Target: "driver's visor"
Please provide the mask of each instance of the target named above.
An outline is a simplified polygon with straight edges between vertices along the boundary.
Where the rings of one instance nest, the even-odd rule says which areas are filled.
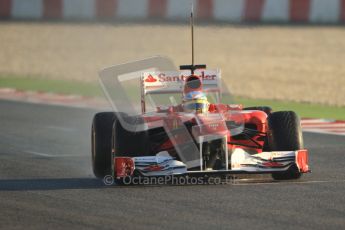
[[[189,104],[185,104],[184,107],[185,110],[191,110],[189,111],[196,110],[194,111],[203,110],[207,108],[207,103],[187,103]]]

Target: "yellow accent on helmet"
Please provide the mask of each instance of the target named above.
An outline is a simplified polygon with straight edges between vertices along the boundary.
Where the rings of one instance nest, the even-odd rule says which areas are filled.
[[[204,98],[197,98],[199,99],[195,99],[188,101],[184,102],[183,106],[185,111],[187,112],[191,112],[204,113],[208,112],[209,108],[209,102]]]

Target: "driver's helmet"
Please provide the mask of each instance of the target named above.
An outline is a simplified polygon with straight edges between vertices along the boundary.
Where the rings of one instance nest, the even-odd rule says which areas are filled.
[[[209,103],[206,96],[203,92],[197,91],[192,91],[184,95],[183,100],[183,108],[185,112],[189,112],[204,113],[208,112],[209,108]]]

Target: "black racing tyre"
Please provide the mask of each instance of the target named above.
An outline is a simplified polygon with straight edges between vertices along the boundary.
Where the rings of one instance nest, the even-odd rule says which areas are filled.
[[[268,145],[270,151],[294,151],[298,150],[303,149],[303,139],[301,127],[299,117],[295,112],[291,111],[283,111],[281,112],[275,112],[271,114],[268,118],[268,129],[269,127],[268,136]],[[277,180],[281,180],[296,179],[300,178],[302,174],[298,170],[297,165],[292,165],[289,170],[285,172],[273,173],[272,175],[273,179]]]
[[[272,113],[272,108],[267,106],[256,106],[254,107],[246,107],[242,109],[245,110],[257,110],[265,112],[268,116],[269,115]]]
[[[113,129],[112,145],[116,156],[136,157],[139,156],[147,156],[152,155],[150,146],[149,135],[147,130],[142,131],[137,130],[138,124],[142,123],[142,118],[136,117],[123,116],[121,120],[117,120],[114,124]],[[131,130],[127,129],[126,126],[132,126]]]
[[[112,130],[113,124],[116,119],[116,113],[112,112],[102,112],[96,114],[93,119],[92,126],[91,137],[92,159],[92,164],[94,175],[98,178],[102,178],[107,175],[111,174],[111,144]]]

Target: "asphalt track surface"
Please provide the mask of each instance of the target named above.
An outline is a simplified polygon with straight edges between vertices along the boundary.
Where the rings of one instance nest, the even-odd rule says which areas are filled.
[[[224,185],[200,185],[178,186],[171,185],[157,186],[105,186],[102,181],[95,179],[92,174],[90,159],[90,124],[95,111],[84,109],[4,101],[0,101],[0,227],[4,229],[14,228],[39,229],[55,228],[112,229],[263,229],[344,229],[345,225],[345,136],[304,133],[306,147],[310,150],[310,162],[313,172],[296,181],[274,182],[268,177],[257,178],[253,180],[243,180]]]

